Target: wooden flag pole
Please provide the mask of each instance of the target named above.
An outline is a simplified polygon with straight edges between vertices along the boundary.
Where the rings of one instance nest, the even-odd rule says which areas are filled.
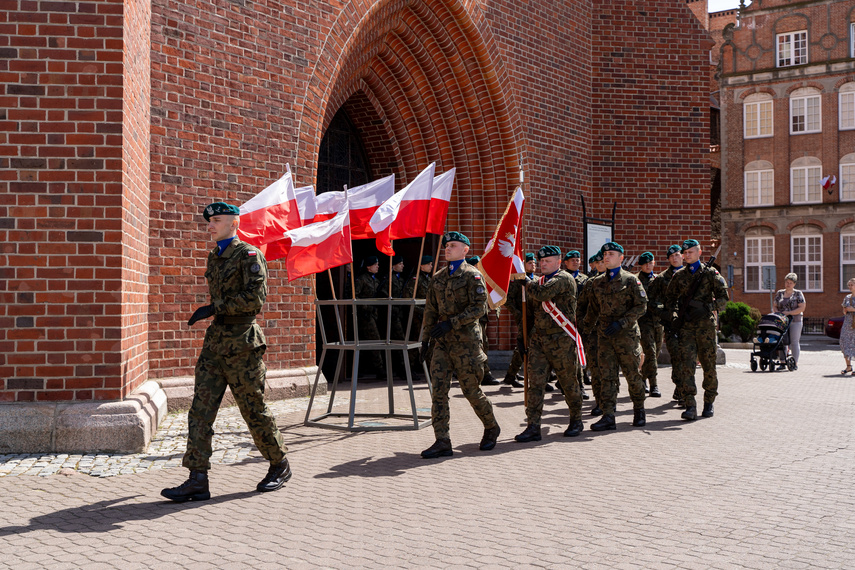
[[[337,300],[334,284],[333,278],[331,273],[331,269],[327,269],[327,273],[329,278],[333,300]]]

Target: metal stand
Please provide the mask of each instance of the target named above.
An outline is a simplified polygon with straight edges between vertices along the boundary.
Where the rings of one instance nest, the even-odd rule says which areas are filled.
[[[409,306],[409,315],[404,337],[409,339],[415,306],[424,306],[425,299],[360,299],[322,300],[316,299],[315,304],[322,336],[323,348],[306,415],[304,425],[351,431],[416,430],[432,425],[430,416],[420,416],[417,412],[408,352],[413,349],[420,349],[422,343],[415,341],[390,339],[392,326],[387,326],[386,340],[359,340],[357,306],[387,306],[387,325],[391,325],[391,307],[396,306]],[[356,413],[355,407],[358,378],[360,351],[379,350],[385,352],[389,413]],[[314,418],[310,417],[321,373],[328,351],[338,351],[336,370],[326,412]],[[394,409],[394,397],[392,371],[392,351],[402,352],[412,414],[395,414]],[[332,412],[339,378],[346,351],[353,351],[353,364],[349,413]],[[326,306],[334,307],[339,340],[330,342],[327,335],[321,309]],[[339,307],[351,307],[353,316],[354,341],[345,340]],[[412,421],[399,425],[360,425],[354,423],[357,417],[381,419],[406,419]],[[326,418],[348,417],[347,426],[320,422]],[[432,388],[427,365],[423,361],[422,365],[430,392]]]

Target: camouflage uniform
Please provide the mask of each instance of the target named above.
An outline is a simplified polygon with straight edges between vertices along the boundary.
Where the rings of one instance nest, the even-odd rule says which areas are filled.
[[[418,279],[418,285],[416,285],[416,276],[413,276],[405,285],[402,297],[409,299],[426,299],[432,275],[428,272],[420,272]],[[413,320],[410,332],[410,339],[415,340],[419,340],[421,336],[424,308],[420,306],[414,307]],[[412,370],[420,370],[421,368],[417,366],[419,361],[419,354],[417,350],[412,350],[409,355],[410,364]],[[430,355],[428,355],[427,362],[430,362]],[[409,315],[404,317],[408,319]]]
[[[664,333],[665,343],[671,363],[671,379],[675,386],[675,395],[682,400],[682,384],[685,374],[681,367],[682,359],[680,355],[680,350],[676,335],[670,331],[671,313],[665,310],[665,293],[676,271],[680,269],[670,266],[662,271],[650,285],[648,292],[648,312],[658,320],[660,324],[665,324]]]
[[[700,361],[704,374],[703,387],[705,404],[713,403],[717,395],[718,385],[716,367],[717,340],[715,311],[720,311],[724,309],[728,300],[727,283],[715,268],[701,263],[694,275],[688,266],[676,271],[666,291],[666,308],[670,313],[677,334],[681,360],[681,364],[684,368],[683,390],[684,402],[687,408],[696,407],[695,397],[697,393],[695,377],[696,362]],[[695,278],[700,280],[691,299],[686,298]]]
[[[596,275],[587,279],[582,290],[578,295],[577,306],[577,322],[582,335],[588,371],[591,379],[591,387],[597,407],[602,407],[602,394],[603,376],[598,363],[598,333],[596,329],[596,321],[586,322],[587,313],[591,295],[591,286]]]
[[[651,391],[657,386],[658,356],[661,349],[663,334],[663,327],[659,319],[659,314],[652,309],[651,294],[651,289],[657,278],[657,274],[640,272],[637,277],[648,297],[647,311],[638,320],[644,357],[644,362],[641,370],[643,378],[649,381],[649,387]]]
[[[486,429],[497,426],[491,404],[480,388],[487,356],[481,349],[481,329],[477,321],[486,311],[486,289],[479,271],[464,261],[451,276],[447,265],[432,277],[427,296],[422,331],[422,343],[431,340],[430,332],[438,322],[448,321],[452,329],[436,340],[430,364],[430,375],[433,383],[432,402],[432,423],[437,441],[449,439],[449,393],[452,374],[456,374],[462,391]]]
[[[381,340],[377,323],[378,311],[376,306],[370,305],[357,305],[358,331],[360,341],[367,340]],[[360,299],[376,298],[378,296],[379,282],[374,274],[367,272],[363,272],[355,279],[355,298]],[[363,356],[368,356],[374,371],[379,372],[385,368],[379,351],[361,351]]]
[[[539,279],[530,281],[526,284],[526,295],[536,304],[532,336],[528,347],[531,373],[526,411],[528,425],[540,425],[544,398],[544,390],[551,370],[555,370],[570,412],[570,423],[581,420],[581,393],[576,375],[578,362],[575,342],[553,319],[541,305],[546,301],[552,301],[571,322],[575,321],[576,303],[576,280],[562,268],[541,283]]]
[[[261,358],[267,348],[263,332],[254,319],[263,306],[267,293],[267,268],[265,259],[258,249],[241,241],[236,236],[219,256],[219,245],[208,254],[206,276],[215,313],[214,321],[207,329],[202,349],[195,368],[194,397],[188,415],[188,435],[187,448],[182,464],[192,471],[209,471],[212,452],[213,425],[227,385],[231,391],[256,445],[263,456],[274,465],[282,462],[287,450],[273,416],[263,400],[266,368]]]
[[[635,276],[621,268],[612,280],[608,280],[608,272],[594,278],[588,283],[586,289],[590,289],[589,302],[585,319],[585,325],[588,330],[598,330],[598,351],[597,362],[603,376],[602,382],[600,406],[606,416],[614,416],[619,385],[619,366],[626,377],[634,409],[642,409],[645,397],[643,380],[639,369],[641,353],[640,331],[636,321],[646,311],[647,299],[644,290]],[[605,329],[615,320],[622,325],[620,330],[611,336],[605,336]]]
[[[517,326],[517,340],[508,369],[506,373],[506,380],[513,379],[520,370],[524,362],[523,356],[518,351],[517,346],[525,339],[522,326],[522,290],[526,282],[526,278],[518,278],[510,281],[505,305],[509,308]],[[534,312],[531,299],[527,297],[526,318],[526,336],[531,334],[532,327],[534,322]]]

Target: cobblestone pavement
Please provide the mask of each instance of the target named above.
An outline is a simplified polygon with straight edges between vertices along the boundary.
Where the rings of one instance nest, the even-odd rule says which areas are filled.
[[[590,433],[591,416],[585,415],[586,430],[579,438],[562,438],[568,415],[560,394],[547,395],[542,442],[516,444],[512,437],[523,429],[522,392],[504,386],[486,388],[503,431],[495,451],[478,452],[482,427],[457,388],[452,388],[451,423],[454,457],[422,461],[418,453],[434,441],[432,430],[350,433],[302,425],[304,410],[276,410],[288,446],[294,477],[282,490],[264,495],[253,491],[267,466],[242,433],[240,419],[234,425],[234,443],[222,446],[224,459],[210,471],[212,500],[179,504],[163,501],[158,492],[185,479],[184,469],[140,468],[141,473],[93,478],[69,467],[52,476],[7,476],[0,479],[0,568],[201,568],[425,568],[851,568],[855,550],[855,450],[851,443],[855,425],[855,377],[841,377],[842,357],[831,345],[803,351],[798,372],[750,372],[748,351],[728,350],[728,365],[719,368],[720,386],[715,418],[686,422],[679,419],[680,410],[666,398],[647,400],[648,425],[633,429],[631,406],[624,388],[619,404],[616,432]],[[387,391],[378,384],[359,388],[356,411],[383,410]],[[426,408],[430,402],[425,384],[417,385],[417,407]],[[179,458],[183,443],[174,443],[162,467]],[[246,453],[227,464],[225,449]],[[669,387],[669,369],[662,368],[660,383]],[[408,405],[396,386],[399,407]]]

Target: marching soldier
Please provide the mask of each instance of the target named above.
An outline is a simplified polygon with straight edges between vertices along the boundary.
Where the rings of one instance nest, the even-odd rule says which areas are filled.
[[[580,312],[579,307],[578,300],[589,277],[580,270],[581,264],[581,255],[579,251],[575,250],[570,250],[565,255],[563,261],[564,269],[573,277],[576,282],[577,294],[577,301],[576,322],[579,323],[584,319],[584,313]],[[584,381],[585,373],[580,363],[578,368],[577,377],[580,388],[582,400],[588,400],[589,397],[584,387]]]
[[[258,449],[270,464],[267,475],[255,488],[261,492],[275,491],[291,478],[291,470],[286,456],[287,450],[273,416],[263,399],[266,370],[262,357],[266,350],[266,339],[255,318],[262,308],[267,294],[267,267],[263,254],[255,247],[241,241],[236,235],[239,222],[239,208],[218,201],[206,207],[202,215],[208,223],[208,229],[217,245],[208,255],[205,276],[209,286],[210,304],[197,309],[187,324],[192,325],[199,320],[214,317],[206,332],[204,343],[195,368],[194,398],[188,413],[188,432],[187,447],[182,464],[191,471],[189,479],[180,486],[162,490],[161,495],[175,502],[210,499],[208,472],[211,466],[213,426],[225,389],[229,387]]]
[[[430,283],[434,257],[429,255],[425,255],[421,257],[420,272],[417,279],[415,275],[409,280],[404,288],[403,298],[414,299],[425,299]],[[421,305],[414,308],[413,319],[410,332],[410,339],[419,340],[421,333],[424,309]],[[411,370],[420,370],[421,368],[417,366],[418,360],[418,353],[415,351],[410,353]]]
[[[651,293],[652,286],[657,277],[653,272],[655,265],[655,260],[652,252],[643,252],[639,258],[639,271],[637,277],[647,294],[648,300],[647,312],[638,319],[644,356],[641,373],[643,377],[649,384],[649,396],[658,398],[662,396],[657,382],[658,364],[658,357],[661,347],[663,332],[663,328],[659,320],[659,315],[652,310]]]
[[[511,281],[509,285],[506,304],[509,308],[517,325],[517,338],[513,354],[503,382],[517,388],[523,388],[523,376],[519,374],[523,361],[523,354],[519,349],[524,346],[522,299],[522,291],[527,279],[523,277]],[[526,276],[529,280],[534,278],[534,272],[538,266],[534,254],[529,252],[525,254],[524,268]],[[534,319],[531,301],[527,298],[525,333],[531,334],[532,327]]]
[[[685,373],[681,369],[682,360],[676,334],[671,331],[671,320],[670,311],[666,311],[666,304],[665,293],[676,271],[683,267],[682,247],[678,245],[671,245],[667,250],[667,258],[670,266],[657,275],[656,279],[651,283],[648,293],[648,312],[658,319],[664,330],[665,344],[671,361],[671,378],[675,387],[672,399],[682,403],[682,379]]]
[[[482,348],[484,354],[489,355],[489,340],[487,334],[487,329],[489,322],[489,305],[486,305],[484,314],[479,320],[479,324],[481,328]],[[484,375],[480,385],[499,385],[500,381],[493,376],[490,368],[488,362],[484,362]],[[466,263],[475,268],[480,261],[480,256],[474,256],[466,259]]]
[[[456,375],[463,393],[484,425],[484,433],[480,443],[480,450],[492,450],[501,431],[493,413],[491,404],[482,391],[480,386],[487,357],[481,348],[481,330],[478,321],[486,310],[487,291],[481,274],[464,260],[470,246],[470,240],[460,232],[447,232],[442,239],[448,265],[434,275],[427,294],[422,333],[422,357],[426,356],[431,338],[436,342],[430,364],[430,375],[433,382],[432,403],[432,422],[436,439],[435,443],[420,454],[425,459],[453,455],[449,434],[449,392],[452,374]]]
[[[634,411],[633,426],[642,426],[646,425],[644,384],[639,370],[642,351],[637,320],[645,312],[647,303],[646,293],[635,276],[620,267],[624,257],[623,247],[613,241],[602,245],[603,260],[606,267],[606,273],[591,280],[590,285],[591,293],[585,319],[587,326],[598,328],[598,363],[603,374],[602,399],[600,403],[604,416],[590,428],[594,431],[614,430],[616,426],[614,417],[619,386],[619,366],[627,380]]]
[[[690,239],[683,242],[683,256],[687,266],[676,272],[666,291],[666,307],[670,311],[672,320],[671,329],[676,332],[684,374],[682,387],[686,409],[681,416],[685,420],[697,419],[695,364],[699,359],[703,370],[704,407],[702,417],[713,417],[718,385],[716,367],[717,340],[716,335],[716,312],[724,309],[728,300],[727,283],[715,268],[700,261],[702,250],[698,240]]]
[[[568,428],[564,432],[565,437],[579,436],[583,429],[581,414],[581,395],[576,377],[577,365],[577,332],[574,325],[576,302],[576,283],[569,273],[561,269],[561,250],[555,246],[549,245],[541,248],[537,253],[542,275],[541,279],[528,281],[526,285],[526,295],[541,306],[534,309],[534,327],[528,350],[530,357],[530,375],[528,401],[526,408],[527,428],[514,439],[519,442],[539,441],[541,437],[541,420],[544,398],[544,388],[551,370],[555,371],[565,396],[570,415]]]
[[[585,319],[590,298],[592,279],[603,273],[603,260],[601,251],[589,258],[588,262],[592,269],[589,279],[578,296],[577,305],[577,321],[580,325],[587,364],[587,369],[590,374],[592,389],[596,405],[591,410],[591,416],[599,416],[603,414],[601,406],[602,400],[602,387],[603,383],[601,370],[598,364],[598,334],[595,320],[591,323],[586,323]]]

